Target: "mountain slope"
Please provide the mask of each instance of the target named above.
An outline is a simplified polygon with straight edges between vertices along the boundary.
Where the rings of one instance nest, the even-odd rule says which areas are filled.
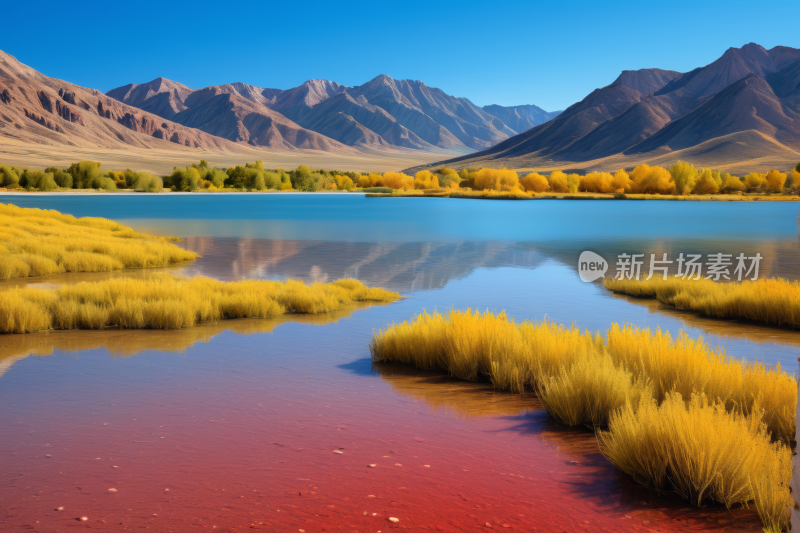
[[[474,155],[455,159],[450,162],[468,161],[471,157],[506,158],[524,156],[528,154],[551,155],[567,147],[587,135],[601,124],[622,114],[646,95],[634,87],[646,90],[655,90],[681,75],[675,72],[656,69],[644,69],[637,71],[626,71],[609,86],[593,91],[584,100],[571,106],[554,119],[511,138],[489,149]]]
[[[185,109],[184,100],[193,91],[188,86],[160,77],[150,82],[141,85],[131,84],[109,91],[106,95],[119,101],[171,120],[176,114]]]
[[[98,91],[48,77],[21,63],[12,56],[0,51],[0,137],[42,145],[64,145],[89,148],[156,148],[169,149],[177,144],[184,147],[230,151],[237,151],[237,145],[224,139],[180,125],[159,116],[125,104],[104,95]],[[178,86],[171,88],[180,91]]]
[[[768,83],[753,72],[747,76],[732,84],[690,113],[672,122],[651,137],[628,150],[628,153],[637,153],[650,152],[661,149],[680,150],[702,143],[709,139],[746,131],[755,131],[786,145],[800,144],[800,114],[783,105]]]
[[[272,150],[286,150],[309,149],[331,152],[351,152],[352,148],[318,133],[307,130],[270,108],[285,91],[267,89],[241,83],[227,84],[194,90],[175,82],[161,78],[145,84],[139,85],[129,85],[109,91],[108,95],[119,100],[162,115],[180,124],[235,142]]]
[[[484,149],[515,134],[513,130],[507,127],[502,121],[479,108],[466,98],[453,97],[436,88],[430,87],[420,81],[410,80],[396,80],[386,75],[381,75],[363,85],[347,90],[357,100],[361,95],[370,103],[384,109],[402,125],[430,144],[443,148],[449,148],[462,146],[474,149]]]
[[[266,89],[240,83],[208,87],[196,91],[162,78],[140,85],[128,85],[106,93],[124,102],[168,116],[178,122],[232,140],[271,148],[287,146],[277,136],[274,128],[269,136],[263,133],[267,123],[280,124],[284,130],[299,127],[328,138],[315,138],[307,132],[295,132],[297,137],[303,137],[306,146],[314,146],[324,150],[343,150],[339,144],[364,149],[407,149],[429,151],[455,150],[463,152],[487,148],[516,134],[518,130],[509,126],[499,117],[476,106],[466,98],[454,97],[415,80],[396,80],[386,75],[381,75],[360,86],[348,87],[329,80],[314,79],[288,90]],[[507,114],[522,131],[552,115],[534,106],[519,106]],[[259,131],[250,131],[246,123],[258,124]],[[224,103],[218,97],[221,93],[233,96]],[[260,107],[246,106],[240,98]],[[250,119],[239,116],[243,111]],[[213,116],[214,111],[224,116]],[[215,99],[210,108],[207,103]]]
[[[578,167],[580,163],[611,161],[616,165],[627,156],[635,156],[638,161],[647,154],[662,154],[672,150],[685,150],[703,143],[703,157],[710,161],[714,157],[711,151],[718,150],[719,161],[731,158],[730,142],[721,143],[709,142],[718,137],[736,138],[736,146],[749,153],[745,143],[752,142],[783,157],[794,150],[800,140],[796,135],[800,109],[800,49],[779,46],[769,50],[752,43],[740,48],[730,48],[716,61],[685,74],[655,69],[623,72],[612,85],[595,91],[551,121],[525,132],[482,152],[440,163],[459,166],[490,165],[527,166],[541,164],[561,166],[565,163]],[[765,138],[773,139],[774,143],[764,142]]]
[[[518,133],[522,132],[553,119],[561,113],[561,111],[548,112],[534,105],[523,105],[510,107],[497,105],[488,105],[481,108],[486,112],[498,118],[511,129]]]
[[[403,126],[385,110],[371,104],[362,96],[357,102],[348,92],[343,92],[331,97],[308,110],[300,120],[303,125],[309,129],[318,132],[352,146],[374,147],[378,146],[394,146],[422,150],[432,150],[434,146]],[[355,137],[350,137],[356,133],[355,127],[360,133]]]

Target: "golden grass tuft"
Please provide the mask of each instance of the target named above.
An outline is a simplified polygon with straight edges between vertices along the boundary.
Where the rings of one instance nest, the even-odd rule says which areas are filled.
[[[308,285],[296,280],[283,281],[251,280],[227,283],[203,277],[185,278],[163,274],[144,279],[121,278],[96,282],[86,282],[49,289],[15,288],[0,292],[0,333],[24,333],[49,329],[101,329],[111,327],[126,329],[176,329],[223,319],[254,318],[268,318],[286,314],[316,314],[329,312],[362,302],[387,303],[400,299],[399,294],[378,288],[368,288],[356,280],[345,279],[325,284],[319,283]]]
[[[12,205],[0,204],[0,280],[15,278],[43,276],[67,272],[104,272],[126,268],[160,267],[192,261],[197,255],[172,244],[173,238],[156,237],[138,233],[126,226],[101,218],[77,218],[54,211],[19,207]]]
[[[443,314],[423,312],[411,321],[394,324],[374,334],[369,347],[374,361],[412,364],[422,368],[440,369],[462,379],[489,381],[499,388],[517,392],[534,388],[546,409],[561,423],[609,429],[598,434],[603,451],[610,460],[642,484],[662,488],[668,485],[698,505],[708,498],[730,505],[754,501],[766,526],[778,531],[785,525],[791,460],[790,444],[794,440],[797,384],[793,377],[777,368],[735,359],[683,334],[674,339],[667,333],[614,324],[603,336],[546,322],[513,323],[504,313],[476,312],[469,310]]]
[[[718,283],[707,279],[693,280],[671,277],[666,280],[660,277],[655,277],[649,280],[630,280],[604,279],[604,285],[611,291],[641,298],[653,298],[665,304],[681,309],[691,310],[710,317],[728,319],[741,319],[774,326],[795,328],[800,327],[800,282],[777,278],[762,279],[751,281]]]
[[[772,442],[769,432],[758,416],[747,416],[737,411],[727,411],[722,403],[710,403],[706,395],[695,393],[687,403],[678,392],[671,392],[659,406],[653,398],[643,398],[636,404],[630,402],[612,414],[607,431],[598,431],[598,442],[603,453],[610,461],[642,484],[659,489],[670,487],[698,507],[708,500],[719,501],[728,507],[753,501],[767,531],[784,531],[788,528],[790,495],[789,482],[792,472],[792,449],[781,442]]]

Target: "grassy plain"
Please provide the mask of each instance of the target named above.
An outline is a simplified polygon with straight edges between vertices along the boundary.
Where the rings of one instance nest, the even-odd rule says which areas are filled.
[[[67,167],[76,160],[102,161],[109,168],[125,168],[162,175],[171,173],[174,167],[186,167],[203,158],[212,165],[224,168],[242,165],[249,161],[263,160],[268,167],[295,168],[302,163],[317,168],[333,168],[360,172],[366,170],[385,172],[396,171],[409,166],[431,163],[455,155],[451,152],[433,153],[414,151],[364,151],[357,153],[338,154],[309,150],[300,150],[289,152],[276,152],[260,150],[242,146],[241,151],[236,153],[188,148],[170,142],[169,149],[163,149],[127,147],[123,149],[78,147],[62,145],[40,145],[15,141],[6,137],[0,145],[0,160],[4,163],[42,169],[50,166]]]

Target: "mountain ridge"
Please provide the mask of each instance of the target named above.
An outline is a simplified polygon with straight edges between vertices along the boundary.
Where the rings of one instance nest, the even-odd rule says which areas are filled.
[[[764,157],[787,158],[800,149],[800,50],[779,45],[768,50],[752,42],[740,48],[730,48],[712,63],[685,73],[655,69],[625,71],[610,85],[597,89],[550,121],[524,132],[483,151],[443,161],[423,168],[442,165],[460,167],[477,165],[521,167],[560,167],[596,169],[626,161],[630,164],[703,145],[707,147],[701,154],[704,161],[727,163],[735,154],[730,150],[731,142],[713,143],[716,138],[737,139],[736,144],[742,152],[752,153],[745,144],[752,141],[766,151]],[[765,137],[776,142],[763,143]]]
[[[358,149],[443,151],[452,150],[467,152],[484,149],[516,134],[517,130],[506,125],[501,118],[480,108],[465,98],[451,96],[418,80],[397,80],[385,74],[381,74],[361,85],[349,87],[330,80],[312,79],[288,90],[270,89],[239,83],[211,86],[195,90],[162,77],[143,84],[130,84],[108,91],[107,95],[134,106],[167,116],[182,124],[234,141],[261,146],[261,142],[269,142],[268,148],[280,146],[273,138],[249,131],[246,124],[272,121],[281,124],[281,119],[328,138],[330,143],[317,138],[314,145],[323,150],[343,150],[342,146]],[[254,108],[241,102],[224,108],[214,101],[214,111],[231,115],[224,120],[212,116],[212,109],[196,110],[221,93],[236,95],[261,108]],[[541,109],[539,114],[528,113],[525,118],[530,124],[540,123],[551,116]],[[521,118],[517,127],[527,126]]]

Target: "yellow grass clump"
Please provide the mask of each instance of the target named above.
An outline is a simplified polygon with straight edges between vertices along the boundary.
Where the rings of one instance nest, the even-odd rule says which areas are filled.
[[[313,314],[329,312],[361,302],[386,303],[400,299],[399,294],[376,288],[369,288],[354,279],[344,279],[325,284],[317,283],[310,285],[294,280],[285,281],[251,280],[227,283],[203,277],[184,278],[167,275],[157,275],[147,279],[122,278],[96,282],[86,282],[49,289],[15,288],[0,292],[0,333],[24,333],[49,329],[100,329],[110,327],[126,329],[175,329],[223,319],[250,318],[268,318],[290,313]]]
[[[77,218],[54,211],[20,207],[0,203],[0,280],[48,275],[67,272],[103,272],[128,268],[159,267],[193,261],[198,255],[182,249],[172,243],[175,239],[153,236],[137,233],[132,229],[106,219],[96,218]]]
[[[762,279],[751,281],[720,283],[704,279],[696,280],[670,276],[666,281],[661,277],[654,277],[650,280],[604,279],[604,285],[611,291],[641,298],[653,298],[665,304],[674,306],[678,309],[691,310],[710,317],[728,319],[742,319],[774,326],[795,328],[800,327],[800,282],[777,278]]]
[[[610,460],[644,484],[659,487],[669,485],[696,504],[708,498],[729,505],[754,501],[766,525],[784,524],[791,462],[790,443],[794,440],[797,384],[793,377],[781,370],[728,357],[720,350],[712,350],[702,341],[682,334],[673,339],[668,333],[614,324],[603,336],[547,322],[515,322],[503,314],[453,310],[445,315],[423,313],[411,321],[392,325],[374,334],[369,348],[375,361],[413,364],[420,368],[440,369],[462,379],[491,381],[496,387],[513,391],[535,389],[546,409],[561,423],[609,428],[600,434],[601,448]],[[739,465],[736,453],[748,456]],[[719,434],[712,440],[705,433]]]
[[[630,402],[612,414],[607,431],[598,431],[598,443],[603,454],[613,463],[640,483],[658,489],[670,487],[692,503],[699,506],[709,499],[724,503],[728,508],[753,501],[768,533],[788,530],[790,495],[789,482],[792,472],[792,452],[790,447],[780,442],[773,442],[765,424],[756,416],[746,416],[738,411],[729,411],[720,403],[711,403],[705,394],[693,394],[687,403],[678,392],[671,392],[659,406],[653,398],[643,398],[637,403]]]

